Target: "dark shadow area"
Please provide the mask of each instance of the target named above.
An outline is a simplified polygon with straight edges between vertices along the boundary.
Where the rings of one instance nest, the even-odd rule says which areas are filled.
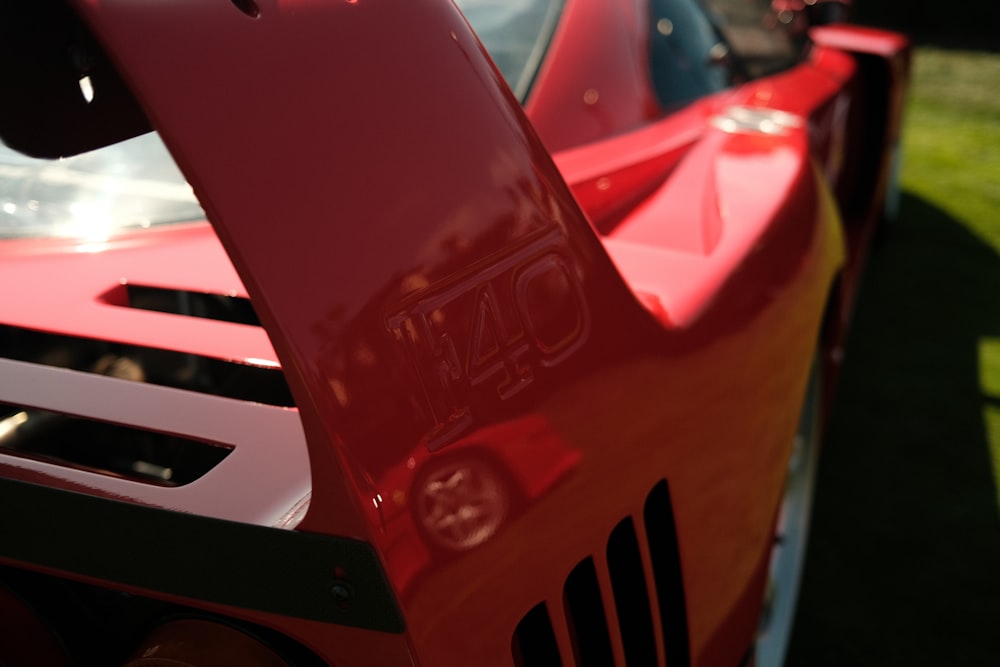
[[[996,29],[1000,22],[1000,4],[993,0],[971,0],[955,3],[944,3],[939,0],[909,0],[904,3],[886,2],[879,0],[854,0],[856,22],[908,33],[918,45],[969,50],[1000,52],[1000,32]]]
[[[846,363],[821,462],[812,536],[789,665],[826,666],[1000,665],[1000,513],[983,409],[997,404],[980,389],[979,341],[1000,336],[1000,255],[940,208],[912,195],[904,195],[901,217],[872,255],[848,345]]]

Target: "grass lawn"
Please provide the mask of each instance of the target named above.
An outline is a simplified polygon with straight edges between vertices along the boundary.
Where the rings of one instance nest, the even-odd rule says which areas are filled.
[[[961,665],[1000,665],[1000,251],[1000,55],[921,49],[917,53],[906,126],[903,206],[900,219],[872,255],[847,351],[847,363],[822,459],[810,554],[789,664],[810,666]]]

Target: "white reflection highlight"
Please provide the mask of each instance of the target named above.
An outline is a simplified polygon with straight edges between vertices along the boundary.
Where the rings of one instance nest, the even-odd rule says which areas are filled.
[[[17,431],[19,427],[28,421],[28,414],[24,411],[20,411],[0,421],[0,442]]]
[[[92,103],[94,96],[94,90],[92,81],[89,76],[84,76],[79,81],[79,87],[84,100],[88,104]]]

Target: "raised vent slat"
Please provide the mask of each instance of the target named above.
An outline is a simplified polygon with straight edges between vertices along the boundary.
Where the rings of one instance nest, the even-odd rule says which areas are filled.
[[[616,607],[612,578],[606,556],[606,550],[593,554],[592,558],[594,562],[599,589],[603,605],[605,619],[611,645],[612,654],[615,665],[627,665],[623,643],[623,639],[620,628],[620,621]]]
[[[615,663],[603,604],[593,559],[588,557],[576,566],[567,578],[564,588],[564,601],[569,626],[574,642],[576,664],[580,667],[607,667]]]
[[[650,621],[653,631],[657,654],[657,665],[661,667],[668,666],[666,661],[665,640],[662,631],[663,625],[659,607],[659,602],[655,593],[656,587],[654,569],[648,546],[649,542],[646,534],[644,522],[640,515],[634,515],[633,520],[633,527],[636,533],[636,538],[640,548],[640,556],[642,561],[643,575],[648,597],[648,602],[651,616]]]
[[[566,607],[566,602],[561,585],[553,591],[554,597],[546,599],[546,604],[551,616],[551,620],[562,663],[569,667],[576,667],[576,645]]]
[[[651,560],[653,565],[656,590],[660,613],[667,663],[671,667],[685,667],[690,664],[690,654],[685,601],[681,566],[677,542],[676,530],[668,484],[665,480],[655,486],[647,498],[644,508],[643,518]]]
[[[561,667],[562,663],[552,624],[546,605],[542,603],[533,608],[519,623],[514,634],[512,644],[512,652],[516,667]]]
[[[630,667],[655,667],[657,663],[657,652],[648,593],[636,533],[632,519],[628,518],[618,524],[610,536],[607,548],[607,559],[626,663]]]

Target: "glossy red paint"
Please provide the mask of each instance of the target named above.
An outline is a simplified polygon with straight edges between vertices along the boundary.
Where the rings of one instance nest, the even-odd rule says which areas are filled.
[[[32,284],[37,290],[12,290],[4,297],[4,319],[7,324],[37,330],[113,341],[266,366],[277,364],[277,359],[266,333],[261,328],[129,308],[122,287],[128,285],[166,288],[246,298],[246,290],[212,230],[202,223],[158,229],[154,228],[134,234],[93,241],[38,239],[10,240],[0,244],[0,278],[10,284]],[[39,294],[44,295],[44,308],[39,307]]]
[[[644,8],[630,0],[569,0],[565,5],[564,14],[526,103],[526,110],[538,133],[549,150],[558,151],[588,143],[641,127],[661,115],[650,86],[645,54],[647,22]]]
[[[379,491],[373,501],[380,511],[387,534],[392,540],[385,550],[386,566],[397,575],[397,586],[406,598],[425,571],[439,568],[436,559],[453,560],[494,539],[522,514],[538,503],[558,484],[571,475],[580,462],[581,454],[569,446],[546,419],[535,413],[519,419],[482,428],[450,444],[442,451],[432,452],[423,444],[413,450],[412,455],[386,471],[373,484]]]
[[[371,544],[406,625],[399,635],[250,609],[70,573],[50,572],[247,622],[297,642],[331,665],[511,665],[514,629],[531,609],[546,602],[563,664],[576,664],[564,585],[573,568],[591,558],[606,612],[611,654],[622,665],[627,651],[618,621],[608,535],[630,519],[642,544],[656,530],[643,513],[651,490],[667,479],[682,573],[681,620],[650,591],[649,622],[679,628],[651,638],[657,665],[678,654],[704,666],[738,665],[755,639],[774,522],[811,360],[843,335],[844,316],[824,323],[828,310],[848,313],[864,250],[846,243],[842,220],[859,138],[850,119],[859,97],[869,95],[856,52],[890,62],[889,88],[874,187],[847,222],[848,239],[870,237],[881,202],[905,77],[906,43],[895,36],[850,28],[824,28],[806,60],[786,72],[717,93],[666,116],[657,110],[643,59],[645,20],[637,2],[572,0],[524,111],[513,98],[454,5],[434,0],[332,2],[266,0],[254,18],[228,3],[77,0],[74,5],[107,50],[198,195],[214,229],[200,225],[109,240],[102,247],[57,247],[41,242],[0,243],[0,279],[33,286],[4,300],[3,324],[264,365],[280,363],[295,400],[309,461],[232,459],[193,484],[188,512],[213,516],[212,494],[235,499],[283,465],[309,476],[309,505],[277,497],[261,515],[222,517]],[[463,477],[428,475],[468,455],[502,470],[497,483],[516,490],[499,506],[502,520],[471,549],[447,552],[427,534],[416,498],[430,485],[459,487]],[[261,328],[124,309],[114,299],[121,282],[251,297]],[[44,469],[3,454],[2,476],[172,509],[170,494],[122,480],[93,480],[92,471]],[[189,424],[161,425],[130,415],[120,421],[231,444],[237,452],[265,452],[266,443],[244,444],[240,432],[205,433],[218,399]],[[281,588],[297,558],[287,553],[270,580],[247,585]],[[649,589],[659,573],[648,549],[637,554]],[[110,379],[102,385],[123,392],[124,380]],[[486,502],[504,492],[480,486]],[[28,406],[60,408],[35,397]],[[85,416],[116,420],[89,407]],[[170,394],[153,387],[149,402]],[[286,521],[273,520],[283,501]]]

